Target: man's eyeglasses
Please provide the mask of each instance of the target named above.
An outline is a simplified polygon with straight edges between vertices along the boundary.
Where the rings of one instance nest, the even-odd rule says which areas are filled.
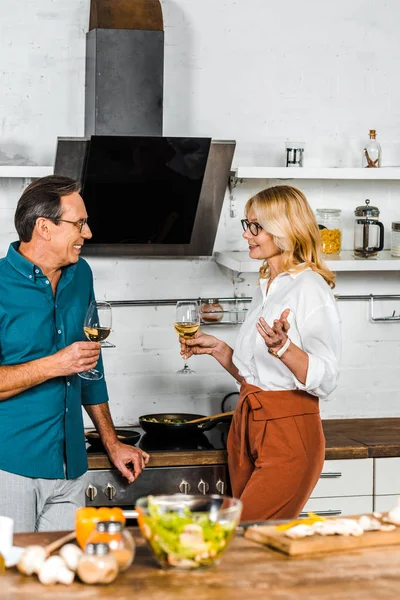
[[[251,222],[246,219],[242,219],[241,222],[243,230],[246,231],[248,228],[253,236],[257,236],[260,232],[263,229],[261,225],[255,222]]]
[[[88,224],[88,218],[84,218],[77,221],[73,221],[62,219],[51,219],[54,223],[63,222],[69,223],[74,225],[74,226],[78,228],[79,232],[81,233],[84,226]]]

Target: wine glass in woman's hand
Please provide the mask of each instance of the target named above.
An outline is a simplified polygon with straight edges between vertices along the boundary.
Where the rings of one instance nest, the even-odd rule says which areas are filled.
[[[191,338],[198,332],[200,325],[200,316],[199,305],[197,301],[179,301],[176,306],[176,314],[174,326],[176,331],[180,337],[186,340]],[[177,371],[177,374],[189,374],[196,373],[188,366],[186,357],[184,354],[185,363],[183,368]]]
[[[91,342],[102,342],[108,337],[111,331],[112,319],[111,305],[106,302],[98,302],[92,301],[90,304],[85,317],[83,329],[86,336]],[[89,369],[91,370],[79,373],[79,376],[85,379],[92,380],[100,380],[103,376],[101,372],[95,369]]]

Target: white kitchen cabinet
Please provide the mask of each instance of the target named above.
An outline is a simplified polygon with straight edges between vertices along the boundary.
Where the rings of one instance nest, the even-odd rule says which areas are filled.
[[[373,491],[373,459],[326,460],[319,480],[311,495],[311,499],[318,498],[324,498],[346,496],[370,496],[372,499]]]
[[[326,460],[319,480],[303,510],[300,516],[306,516],[306,512],[313,512],[322,516],[332,516],[349,515],[369,512],[373,511],[373,475],[374,463],[373,459],[351,459],[347,460]]]
[[[302,512],[302,513],[313,512],[328,516],[357,514],[375,511],[384,512],[395,507],[400,496],[400,457],[389,458],[334,460],[326,460],[319,480]]]
[[[399,499],[399,495],[378,495],[374,497],[374,511],[381,512],[387,512],[396,507]]]
[[[395,457],[391,458],[375,458],[374,493],[376,495],[400,495],[400,457]]]
[[[306,504],[302,511],[301,516],[307,516],[307,512],[312,512],[320,515],[321,516],[344,516],[361,514],[366,513],[371,513],[373,510],[373,495],[367,496],[343,496],[324,498],[310,498]]]

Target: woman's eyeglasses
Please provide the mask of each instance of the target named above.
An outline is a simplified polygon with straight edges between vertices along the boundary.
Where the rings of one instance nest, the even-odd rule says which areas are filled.
[[[251,222],[246,219],[242,219],[241,221],[242,227],[245,232],[246,232],[248,228],[253,236],[257,236],[260,232],[263,229],[261,225],[255,222]]]

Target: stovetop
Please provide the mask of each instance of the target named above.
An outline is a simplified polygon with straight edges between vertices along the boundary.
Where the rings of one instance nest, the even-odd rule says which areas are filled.
[[[222,450],[226,449],[226,444],[229,427],[229,423],[218,423],[215,427],[210,430],[204,432],[184,434],[180,433],[169,434],[162,436],[145,433],[143,429],[139,427],[130,427],[124,426],[123,429],[129,429],[140,432],[141,436],[139,440],[135,445],[144,450],[150,452],[169,452],[173,451],[177,452]],[[87,445],[87,452],[90,454],[101,452],[98,445],[95,446]]]

